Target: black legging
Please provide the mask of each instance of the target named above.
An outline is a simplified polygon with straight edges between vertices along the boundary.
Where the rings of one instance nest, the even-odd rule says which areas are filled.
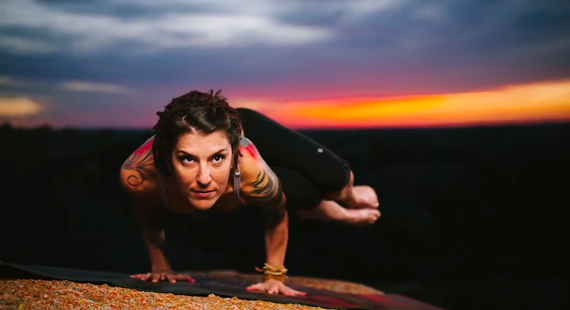
[[[246,137],[253,142],[263,158],[280,179],[289,207],[295,209],[307,209],[315,207],[322,201],[324,192],[337,191],[343,188],[348,184],[350,176],[350,169],[344,160],[320,144],[296,131],[290,129],[255,111],[244,108],[237,108]]]

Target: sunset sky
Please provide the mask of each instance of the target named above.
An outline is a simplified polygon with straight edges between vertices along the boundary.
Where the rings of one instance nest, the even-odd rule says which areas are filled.
[[[0,121],[27,127],[48,124],[54,127],[103,128],[151,128],[157,120],[156,113],[173,98],[193,90],[222,89],[232,106],[255,108],[287,126],[298,128],[420,127],[565,121],[570,121],[570,5],[560,0],[531,1],[441,0],[307,0],[303,1],[251,0],[246,1],[214,0],[189,1],[179,0],[99,0],[86,2],[67,0],[3,0],[0,12]]]

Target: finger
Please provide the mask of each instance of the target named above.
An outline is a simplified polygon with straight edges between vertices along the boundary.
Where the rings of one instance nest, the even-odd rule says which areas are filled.
[[[264,283],[258,283],[250,285],[250,287],[259,289],[263,287]]]
[[[160,278],[160,274],[154,273],[152,275],[152,282],[156,283],[158,282]]]
[[[139,278],[143,281],[147,281],[148,279],[151,275],[152,274],[148,273],[143,275]]]
[[[160,281],[163,281],[165,279],[165,275],[163,272],[160,276]]]
[[[135,275],[131,275],[130,277],[133,278],[138,279],[142,281],[146,281],[146,274],[139,274]]]
[[[194,281],[190,276],[183,274],[176,274],[174,275],[171,276],[176,280],[183,281],[188,281],[190,282]]]
[[[250,285],[250,286],[246,288],[249,291],[259,291],[261,289],[260,284],[256,284],[254,285]]]
[[[289,289],[285,290],[282,291],[283,295],[288,296],[295,296],[295,295],[294,291],[293,291]]]
[[[306,296],[306,292],[296,291],[298,290],[292,290],[291,288],[292,293],[296,296]]]
[[[268,293],[271,294],[278,294],[280,291],[280,289],[278,285],[271,285],[267,290]]]
[[[172,283],[176,283],[176,276],[174,275],[168,275],[166,276],[169,282]]]
[[[281,292],[284,294],[282,295],[291,296],[295,296],[295,292],[294,290],[290,288],[285,286],[285,287],[281,289]]]
[[[262,283],[256,283],[258,284],[251,285],[248,287],[247,288],[248,291],[255,291],[260,292],[265,291],[265,290]]]
[[[171,276],[174,280],[179,281],[186,281],[190,283],[195,283],[195,280],[189,276],[188,275],[180,274],[176,274]]]
[[[289,296],[304,295],[305,293],[298,291],[295,290],[291,288],[284,285],[281,285],[281,291],[284,295]]]

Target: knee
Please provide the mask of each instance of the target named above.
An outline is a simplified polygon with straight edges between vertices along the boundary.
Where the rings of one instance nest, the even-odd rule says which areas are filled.
[[[254,110],[247,108],[240,107],[235,109],[236,111],[242,119],[247,119],[261,116],[262,114]]]
[[[322,179],[322,190],[326,192],[335,192],[340,191],[353,184],[354,177],[351,169],[347,162],[339,159],[334,164],[335,169],[330,169],[327,174],[327,177]]]
[[[237,112],[240,118],[240,122],[242,127],[245,132],[249,132],[250,136],[252,132],[256,133],[255,132],[257,128],[258,130],[260,121],[263,119],[263,115],[258,112],[248,108],[236,108],[236,112]]]

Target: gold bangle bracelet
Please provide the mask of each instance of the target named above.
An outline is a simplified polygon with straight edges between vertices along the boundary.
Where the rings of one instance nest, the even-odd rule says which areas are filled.
[[[257,272],[264,272],[264,280],[266,281],[271,279],[276,280],[284,283],[287,277],[287,272],[288,270],[284,267],[281,268],[274,266],[265,263],[263,268],[261,269],[256,267]]]

